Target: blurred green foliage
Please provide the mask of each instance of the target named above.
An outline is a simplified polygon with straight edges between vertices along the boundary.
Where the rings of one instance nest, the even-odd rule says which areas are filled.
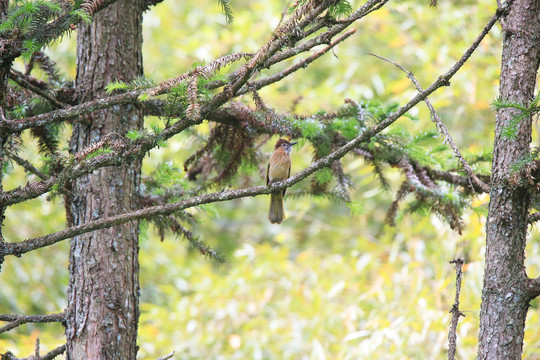
[[[200,215],[193,232],[227,257],[227,262],[220,267],[191,252],[184,242],[167,233],[163,242],[151,225],[141,228],[141,315],[139,331],[139,359],[153,359],[174,350],[178,359],[439,359],[445,357],[450,316],[449,311],[454,300],[455,276],[449,261],[458,256],[466,259],[460,309],[467,315],[458,325],[458,358],[475,358],[482,281],[486,195],[476,197],[465,217],[465,231],[460,237],[433,215],[400,215],[395,228],[385,225],[385,214],[400,183],[400,175],[391,169],[389,189],[383,187],[371,168],[357,158],[345,157],[344,170],[355,179],[352,208],[323,198],[288,196],[285,203],[288,219],[280,227],[267,222],[268,198],[246,198],[189,210]],[[393,60],[412,71],[425,88],[455,62],[483,27],[497,5],[492,1],[440,1],[438,8],[430,8],[425,0],[413,0],[391,3],[357,23],[358,33],[329,54],[295,75],[259,92],[268,105],[285,111],[298,101],[297,113],[304,114],[336,110],[346,99],[404,103],[416,92],[402,71],[365,53],[372,52]],[[234,20],[230,25],[218,2],[211,0],[173,2],[165,1],[144,15],[144,60],[146,77],[157,82],[189,70],[194,62],[207,62],[223,54],[255,50],[267,39],[287,8],[281,1],[221,1],[232,6]],[[501,34],[497,26],[449,86],[438,91],[430,99],[466,157],[476,157],[491,153],[494,116],[488,106],[497,95]],[[16,258],[7,258],[0,276],[0,313],[49,313],[65,309],[69,244],[65,242]],[[41,198],[9,208],[3,233],[8,241],[15,241],[59,230],[64,226],[64,212],[61,200]],[[143,165],[144,174],[181,167],[210,131],[207,123],[174,138],[167,147],[153,150]],[[0,336],[0,353],[9,349],[22,358],[33,352],[36,337],[40,337],[42,353],[64,343],[62,326],[28,324]],[[396,124],[417,135],[413,141],[441,142],[440,138],[433,139],[429,111],[421,104],[410,112],[418,121],[403,118]],[[523,358],[540,359],[540,324],[536,300],[528,313]],[[48,51],[68,76],[75,76],[74,39],[64,39]],[[527,252],[527,272],[536,276],[540,270],[539,232],[533,227]],[[293,154],[293,174],[311,163],[312,150],[306,141]],[[237,187],[263,184],[266,158],[248,179],[238,180]],[[4,186],[8,189],[22,185],[23,171],[15,165]],[[25,159],[36,155],[37,143],[24,148]],[[455,163],[455,159],[442,158],[434,146],[433,161]],[[335,123],[345,134],[351,123]],[[315,179],[325,181],[324,171]],[[271,153],[271,141],[263,147]],[[363,2],[351,1],[353,8]],[[297,186],[287,192],[294,195]]]

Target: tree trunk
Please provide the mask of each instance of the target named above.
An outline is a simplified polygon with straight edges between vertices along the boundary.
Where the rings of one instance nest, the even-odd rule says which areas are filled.
[[[520,110],[513,108],[503,108],[497,112],[492,171],[489,211],[486,228],[487,235],[486,259],[480,318],[480,325],[478,359],[520,359],[522,353],[525,321],[529,303],[537,294],[530,289],[524,263],[529,207],[531,201],[532,189],[524,169],[518,172],[512,171],[512,165],[528,156],[530,152],[532,118],[528,117],[519,122],[516,138],[505,137],[502,130],[510,126],[516,115],[523,115]],[[540,0],[516,0],[512,6],[510,12],[502,20],[504,35],[499,97],[502,101],[518,103],[528,107],[533,97],[540,57]]]
[[[68,359],[135,359],[137,351],[136,341],[139,312],[138,307],[139,288],[138,273],[138,221],[74,237],[71,242],[70,267],[70,279],[68,291],[68,315],[66,330]],[[84,25],[79,29],[77,41],[77,88],[84,102],[105,95],[104,86],[114,80],[129,81],[142,74],[142,0],[121,0],[99,12],[90,26]],[[75,225],[137,209],[141,163],[137,161],[125,166],[100,169],[75,181],[72,185],[73,198],[70,205],[71,213],[68,219]],[[114,140],[114,134],[123,134],[130,129],[142,128],[143,118],[141,110],[131,104],[93,113],[75,124],[69,149],[74,154],[104,139]]]

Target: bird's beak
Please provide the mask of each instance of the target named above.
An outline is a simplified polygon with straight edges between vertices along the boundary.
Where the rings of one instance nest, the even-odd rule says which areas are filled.
[[[295,143],[290,143],[290,146],[292,146],[298,143],[299,142],[293,142]]]

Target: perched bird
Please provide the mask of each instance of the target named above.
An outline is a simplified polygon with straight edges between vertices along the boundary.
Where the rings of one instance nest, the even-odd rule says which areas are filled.
[[[272,183],[281,181],[286,179],[290,176],[291,162],[290,155],[292,148],[297,142],[291,143],[284,139],[280,138],[275,145],[275,149],[272,155],[271,155],[267,169],[266,182],[267,185]],[[270,222],[279,224],[283,221],[285,217],[283,203],[283,199],[286,189],[283,189],[276,193],[271,194],[271,198],[269,214],[269,218]]]

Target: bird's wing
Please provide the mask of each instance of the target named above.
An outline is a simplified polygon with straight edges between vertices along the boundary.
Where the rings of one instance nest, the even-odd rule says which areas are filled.
[[[289,163],[289,167],[288,171],[287,180],[290,176],[291,168],[291,166],[292,168],[291,163]],[[283,195],[284,197],[287,188],[286,187],[283,191]]]

